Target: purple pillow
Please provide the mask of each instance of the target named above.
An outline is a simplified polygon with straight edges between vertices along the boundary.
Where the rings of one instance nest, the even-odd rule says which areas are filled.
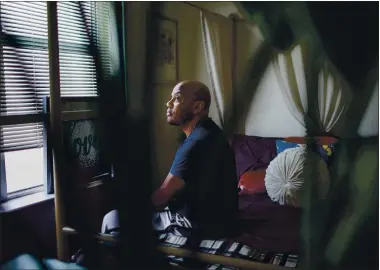
[[[248,171],[262,169],[266,169],[271,161],[276,157],[276,139],[272,138],[265,138],[253,136],[241,135],[234,135],[231,144],[235,154],[236,165],[238,180],[242,174]]]

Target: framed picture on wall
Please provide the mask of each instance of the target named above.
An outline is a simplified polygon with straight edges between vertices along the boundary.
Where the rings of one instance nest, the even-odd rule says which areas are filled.
[[[178,80],[178,50],[177,37],[178,33],[177,26],[177,21],[172,19],[167,18],[159,15],[158,20],[159,23],[158,28],[158,45],[155,63],[154,77],[155,83],[176,83]]]

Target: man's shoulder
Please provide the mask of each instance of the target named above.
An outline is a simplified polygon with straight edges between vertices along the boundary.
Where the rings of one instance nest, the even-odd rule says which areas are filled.
[[[219,153],[220,157],[227,157],[231,154],[233,155],[232,149],[230,149],[230,145],[227,138],[222,130],[215,124],[216,128],[212,126],[211,127],[206,125],[198,126],[193,136],[189,136],[187,144],[185,148],[193,150],[194,154],[198,154],[206,158],[210,155],[209,154]]]
[[[206,118],[208,119],[201,120],[197,125],[189,137],[189,140],[198,141],[210,139],[217,136],[222,135],[222,131],[215,123],[211,118]]]

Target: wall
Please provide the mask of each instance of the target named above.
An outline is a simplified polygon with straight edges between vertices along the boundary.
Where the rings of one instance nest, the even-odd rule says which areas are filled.
[[[184,80],[199,80],[204,82],[209,86],[209,80],[207,74],[205,59],[202,57],[203,49],[202,38],[200,30],[199,10],[193,8],[185,4],[178,2],[165,2],[162,14],[166,17],[177,20],[178,26],[178,76],[179,81]],[[157,85],[152,94],[154,99],[153,130],[153,138],[154,152],[153,156],[154,174],[154,182],[158,184],[165,178],[170,168],[178,143],[180,132],[178,128],[168,125],[166,121],[166,103],[171,94],[174,84]]]
[[[55,222],[54,199],[49,200],[11,212],[0,214],[0,258],[3,260],[8,260],[22,253],[28,253],[37,256],[55,258],[56,256],[56,245]]]

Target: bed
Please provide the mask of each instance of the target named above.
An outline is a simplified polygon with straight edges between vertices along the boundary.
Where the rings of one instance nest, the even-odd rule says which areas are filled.
[[[239,200],[240,204],[240,231],[239,236],[230,239],[204,240],[200,243],[199,250],[200,252],[259,263],[252,266],[258,269],[261,264],[267,264],[291,268],[296,268],[299,263],[299,252],[298,237],[300,229],[299,225],[300,211],[298,208],[275,205],[266,194],[261,194],[252,196],[241,196]],[[186,241],[183,237],[167,236],[163,234],[160,238],[160,243],[165,246],[179,248],[187,248]],[[227,260],[224,265],[208,263],[204,265],[206,269],[239,269],[236,267],[228,267],[229,263]],[[186,266],[185,260],[177,256],[170,256],[168,258],[172,264],[176,264],[180,266]],[[250,268],[249,264],[244,264],[242,261],[241,268]],[[272,269],[281,269],[279,268],[269,268]],[[233,262],[232,265],[237,265]]]

